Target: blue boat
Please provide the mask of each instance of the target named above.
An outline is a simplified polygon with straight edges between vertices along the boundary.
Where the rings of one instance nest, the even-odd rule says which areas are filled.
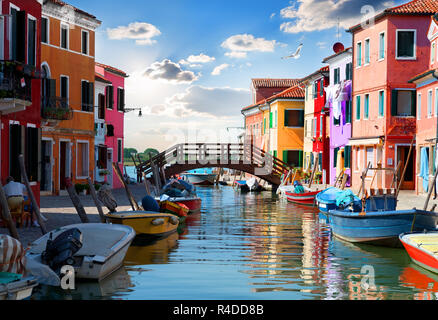
[[[409,210],[375,211],[362,213],[343,210],[333,210],[329,211],[328,216],[330,226],[334,235],[343,240],[355,243],[363,243],[393,247],[400,247],[399,235],[403,233],[411,232],[412,225],[414,224],[413,231],[425,231],[423,230],[433,231],[437,230],[438,222],[438,213],[413,209]]]
[[[331,187],[319,193],[316,197],[316,202],[317,206],[322,213],[327,214],[331,210],[335,210],[344,209],[344,206],[349,206],[347,205],[353,204],[355,211],[361,210],[361,200],[350,191],[346,191],[333,187]]]

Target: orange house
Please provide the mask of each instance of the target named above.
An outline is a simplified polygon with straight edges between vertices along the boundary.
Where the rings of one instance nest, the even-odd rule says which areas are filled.
[[[42,137],[41,190],[42,194],[59,194],[66,189],[65,179],[70,178],[73,183],[85,183],[88,176],[93,180],[94,164],[94,90],[95,68],[95,31],[102,23],[92,15],[58,0],[49,0],[44,3],[42,10],[42,28],[41,33],[42,61],[41,68],[43,76],[42,87]]]

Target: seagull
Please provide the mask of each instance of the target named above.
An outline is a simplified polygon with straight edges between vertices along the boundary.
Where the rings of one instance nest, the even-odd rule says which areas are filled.
[[[285,59],[292,58],[299,59],[301,55],[300,54],[301,50],[303,46],[302,42],[297,49],[296,52],[289,56],[284,57],[281,59]]]

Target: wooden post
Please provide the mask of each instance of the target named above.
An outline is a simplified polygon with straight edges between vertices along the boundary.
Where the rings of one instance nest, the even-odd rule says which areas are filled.
[[[365,179],[368,172],[371,167],[371,162],[369,162],[367,167],[363,172],[361,177],[362,181],[361,188],[360,187],[358,194],[357,193],[358,197],[363,190],[363,194],[365,197]]]
[[[151,192],[149,187],[149,183],[144,172],[143,173],[143,180],[145,187],[147,195],[151,196]]]
[[[235,187],[236,178],[237,174],[236,176],[236,170],[235,169],[233,170],[234,172],[233,186],[233,190]]]
[[[396,192],[396,199],[397,199],[402,185],[404,181],[405,176],[410,159],[413,147],[413,145],[416,137],[414,134],[414,136],[411,143],[408,155],[403,172]]]
[[[118,167],[117,163],[113,162],[112,166],[113,166],[115,172],[119,179],[122,183],[124,187],[129,201],[131,206],[134,211],[140,211],[140,209],[138,205],[130,191],[126,182],[123,178],[121,174],[119,166]]]
[[[344,173],[341,187],[341,190],[345,190],[346,182],[347,184],[348,176],[345,174]]]
[[[431,196],[433,189],[433,187],[431,188],[429,189],[428,196],[427,196],[423,210],[427,211],[427,209]],[[436,170],[432,184],[432,186],[434,186],[436,183],[438,175],[438,170]]]
[[[164,166],[160,168],[160,172],[162,176],[163,182],[163,187],[166,183],[166,178]]]
[[[280,187],[284,186],[287,182],[292,172],[292,170],[289,170],[287,176],[284,178],[276,192],[277,196],[281,192]],[[295,170],[295,176],[297,171],[298,170]]]
[[[398,174],[401,168],[402,163],[403,162],[399,161],[397,167],[396,172],[395,170],[395,175],[390,189],[393,189],[397,181]]]
[[[309,187],[310,189],[313,183],[314,175],[315,177],[317,167],[319,163],[319,153],[317,153],[315,161],[314,166],[310,180],[309,185]]]
[[[89,219],[88,218],[85,210],[80,200],[70,179],[66,177],[66,185],[67,191],[72,201],[73,205],[74,205],[82,223],[89,223]]]
[[[0,182],[0,201],[2,212],[2,218],[6,223],[10,233],[12,237],[20,241],[19,236],[16,227],[14,223],[10,214],[9,206],[7,200],[3,187],[2,186]]]
[[[28,194],[32,204],[33,210],[36,216],[41,229],[43,235],[47,233],[47,229],[45,225],[45,221],[47,221],[47,220],[41,213],[37,202],[33,192],[30,185],[27,175],[24,162],[24,157],[23,155],[19,155],[19,165],[21,173],[22,178],[26,187]]]
[[[89,176],[87,179],[87,180],[89,187],[90,193],[93,199],[96,206],[102,223],[106,223],[106,219],[100,202],[98,199],[96,191],[94,185],[91,180]]]

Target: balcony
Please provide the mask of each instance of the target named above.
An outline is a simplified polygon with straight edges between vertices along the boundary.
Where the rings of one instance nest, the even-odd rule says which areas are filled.
[[[0,114],[8,114],[16,112],[23,111],[32,104],[31,89],[32,76],[35,72],[34,67],[17,62],[11,61],[4,61],[0,61]]]
[[[55,97],[42,97],[42,108],[41,106],[42,113],[42,118],[46,120],[53,121],[53,120],[57,121],[70,120],[73,118],[73,112],[68,103],[67,98]]]

